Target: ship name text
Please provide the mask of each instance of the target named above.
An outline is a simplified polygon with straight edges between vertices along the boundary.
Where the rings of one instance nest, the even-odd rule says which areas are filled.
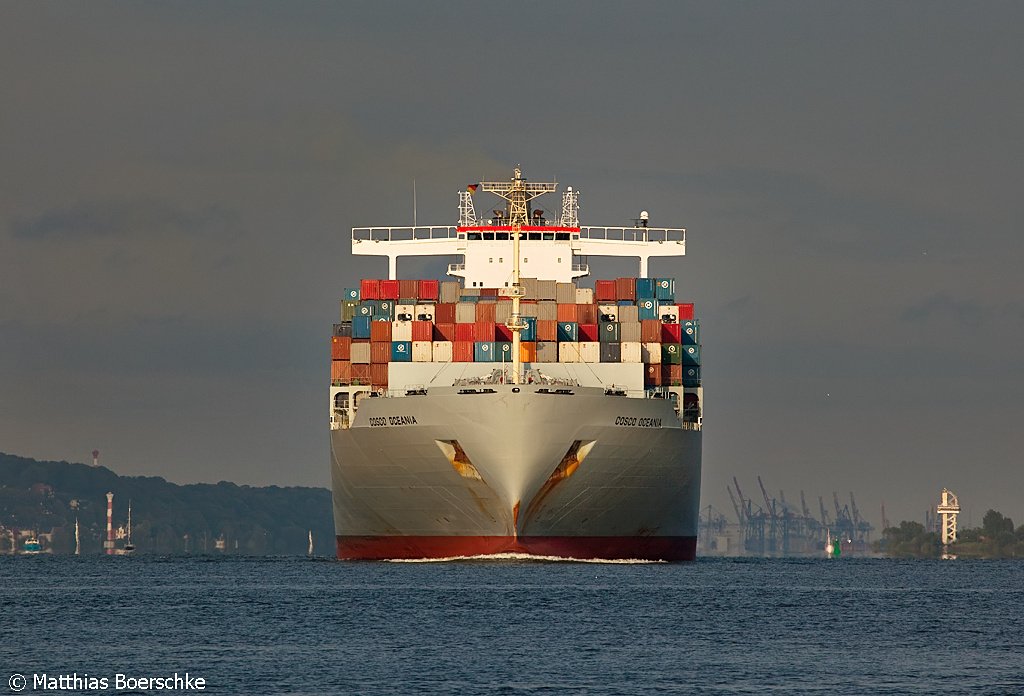
[[[615,418],[614,424],[617,426],[659,428],[663,425],[661,418],[626,416],[619,416]]]
[[[373,417],[369,418],[369,424],[371,427],[384,426],[401,426],[418,424],[415,416],[407,415],[395,415],[383,417]]]

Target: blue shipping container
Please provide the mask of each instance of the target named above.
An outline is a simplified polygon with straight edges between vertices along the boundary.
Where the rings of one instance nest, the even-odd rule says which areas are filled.
[[[373,315],[376,309],[376,301],[372,300],[361,302],[355,310],[355,316],[369,317]]]
[[[526,323],[527,327],[521,332],[520,339],[522,341],[536,341],[536,317],[520,317]]]
[[[578,341],[578,324],[575,322],[559,322],[557,329],[557,340],[563,342],[574,342]]]
[[[652,302],[651,307],[643,306],[639,307],[639,320],[652,319],[660,319],[657,305]]]
[[[360,298],[360,292],[358,288],[345,288],[343,292],[343,299],[349,301],[358,301]]]
[[[391,358],[392,362],[411,362],[412,360],[411,341],[393,341],[391,345]]]
[[[655,296],[657,300],[672,302],[674,301],[675,293],[674,279],[670,278],[657,278],[655,284]]]
[[[695,320],[685,320],[680,323],[682,324],[681,335],[682,343],[686,345],[699,345],[699,322]]]
[[[495,342],[495,362],[513,362],[512,353],[512,342]]]
[[[369,339],[371,335],[370,328],[371,316],[367,315],[365,316],[354,316],[352,322],[352,337],[360,339]]]
[[[700,368],[697,366],[684,366],[682,384],[685,387],[696,387],[700,386]]]
[[[694,345],[684,345],[682,353],[682,364],[685,366],[700,366],[700,350],[698,346]]]
[[[648,298],[655,299],[655,279],[651,278],[637,278],[635,287],[636,293],[636,297],[638,300]]]
[[[474,346],[474,358],[475,362],[494,362],[495,344],[494,342],[476,342]]]
[[[391,300],[376,300],[376,308],[374,314],[377,315],[386,316],[389,320],[393,320],[394,316],[394,302]]]

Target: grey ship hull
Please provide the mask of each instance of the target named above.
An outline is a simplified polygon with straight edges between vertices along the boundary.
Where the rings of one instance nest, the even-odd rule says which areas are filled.
[[[670,401],[607,395],[602,388],[572,387],[568,393],[543,393],[539,385],[496,385],[487,385],[492,394],[456,387],[430,388],[428,395],[363,399],[350,427],[331,430],[333,495],[338,557],[343,559],[440,558],[513,552],[574,558],[689,560],[695,555],[700,486],[701,432],[690,423],[680,423]]]

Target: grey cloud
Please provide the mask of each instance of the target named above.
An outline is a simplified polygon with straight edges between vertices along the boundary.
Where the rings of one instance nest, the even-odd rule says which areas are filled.
[[[238,216],[218,205],[189,210],[166,201],[151,199],[135,199],[125,201],[107,200],[87,201],[68,206],[54,208],[33,216],[16,218],[9,225],[10,232],[16,238],[26,240],[67,240],[114,236],[163,234],[195,236],[232,234],[236,229]]]

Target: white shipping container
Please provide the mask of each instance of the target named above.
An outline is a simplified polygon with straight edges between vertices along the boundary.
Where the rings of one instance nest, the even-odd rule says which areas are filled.
[[[432,343],[432,356],[434,362],[442,362],[447,363],[452,361],[453,353],[453,344],[449,341],[436,341]]]
[[[563,363],[576,363],[580,362],[580,344],[577,342],[558,342],[558,362]]]
[[[632,322],[620,322],[620,329],[619,340],[625,342],[640,342],[642,335],[642,325],[637,321]]]
[[[593,304],[594,297],[593,296],[593,288],[577,288],[575,296],[575,304]]]
[[[580,358],[581,362],[590,363],[600,363],[600,342],[579,342],[579,348]]]
[[[560,304],[576,304],[576,288],[574,283],[556,283],[556,302]]]
[[[661,318],[664,323],[679,323],[678,312],[678,307],[675,305],[660,305],[658,311],[659,318]]]
[[[618,307],[618,321],[623,322],[639,322],[639,308],[635,305],[624,305]]]
[[[538,309],[539,305],[534,303],[522,303],[520,307],[520,317],[532,317],[536,318],[538,315]]]
[[[476,303],[472,302],[459,302],[456,306],[456,323],[474,323],[476,320]]]
[[[557,321],[558,317],[557,308],[557,303],[553,301],[540,301],[537,305],[538,309],[537,318],[541,320]]]
[[[618,321],[619,306],[615,305],[602,304],[598,306],[598,317],[599,321]],[[606,315],[612,317],[611,319],[606,319]]]
[[[512,305],[511,301],[504,300],[500,300],[496,305],[495,314],[495,321],[498,323],[506,323],[511,317],[512,309]]]
[[[432,348],[432,342],[428,341],[414,341],[412,344],[412,362],[431,362],[433,353]]]
[[[661,364],[661,343],[644,343],[641,350],[642,362],[649,364]]]
[[[642,352],[641,348],[642,344],[638,342],[629,341],[625,341],[620,344],[620,362],[625,363],[641,363]]]
[[[395,319],[406,319],[411,320],[415,319],[415,305],[407,304],[395,304]]]
[[[413,320],[419,320],[434,321],[435,307],[433,304],[416,304],[413,316]]]
[[[351,362],[355,364],[369,364],[371,356],[370,342],[362,343],[357,343],[353,342],[351,345]]]
[[[392,342],[407,341],[412,341],[412,321],[394,321],[392,324]]]
[[[538,300],[547,300],[556,301],[556,291],[557,283],[553,280],[538,280],[537,285]]]

